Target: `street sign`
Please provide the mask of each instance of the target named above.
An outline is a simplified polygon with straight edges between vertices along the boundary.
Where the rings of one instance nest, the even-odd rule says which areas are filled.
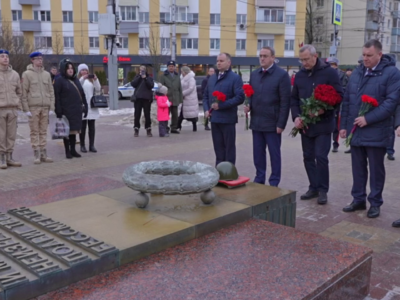
[[[333,0],[333,4],[332,19],[332,24],[341,26],[342,24],[342,18],[343,4],[341,1],[337,0]]]

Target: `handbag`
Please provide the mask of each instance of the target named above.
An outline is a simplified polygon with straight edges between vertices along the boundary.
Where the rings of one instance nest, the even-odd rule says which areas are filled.
[[[50,129],[51,135],[53,140],[58,139],[68,138],[70,131],[69,123],[67,118],[63,115],[61,119],[57,119],[55,115],[50,115],[49,118]]]
[[[107,99],[103,94],[99,95],[95,95],[95,87],[93,90],[93,95],[90,101],[91,107],[92,108],[106,108],[108,107],[108,103]]]
[[[141,86],[144,81],[142,79],[142,81],[137,89],[136,88],[130,99],[130,101],[134,103],[137,99],[136,96],[137,91],[139,90]]]

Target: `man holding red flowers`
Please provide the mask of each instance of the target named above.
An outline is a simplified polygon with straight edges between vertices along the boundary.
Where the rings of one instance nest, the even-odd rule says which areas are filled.
[[[370,40],[363,47],[363,64],[355,70],[350,78],[343,101],[341,114],[340,137],[345,138],[352,133],[351,141],[350,139],[353,182],[351,194],[353,199],[349,205],[343,208],[343,212],[352,212],[366,209],[366,199],[371,204],[366,217],[375,218],[380,215],[380,207],[383,203],[382,194],[385,181],[385,173],[384,160],[386,149],[390,144],[391,135],[393,130],[394,113],[399,103],[400,93],[400,72],[395,66],[395,62],[392,57],[382,54],[382,44],[377,40]],[[368,164],[370,173],[370,192],[367,197],[366,188],[368,177]],[[369,105],[368,111],[361,113],[362,103],[368,101]]]
[[[231,71],[231,56],[227,53],[220,53],[217,58],[217,72],[209,78],[207,86],[203,95],[203,105],[205,112],[205,118],[208,118],[211,112],[211,121],[212,137],[216,159],[216,165],[224,161],[228,161],[235,165],[236,159],[236,133],[235,129],[238,118],[237,114],[238,108],[244,101],[243,82],[239,75]],[[216,90],[226,96],[226,100],[222,101],[215,101],[213,94]]]
[[[287,72],[279,67],[274,63],[275,59],[275,50],[270,47],[265,47],[260,50],[259,59],[261,67],[251,73],[249,84],[253,87],[254,93],[250,98],[248,106],[244,106],[244,113],[250,112],[250,129],[252,129],[253,143],[253,159],[256,170],[255,183],[265,184],[267,164],[266,151],[267,146],[270,157],[271,167],[271,174],[269,178],[269,185],[274,186],[278,186],[281,178],[281,147],[282,133],[286,126],[290,109],[290,102],[291,84],[289,76]]]
[[[318,58],[315,48],[311,45],[304,45],[300,50],[299,56],[302,68],[296,75],[291,96],[291,111],[293,120],[296,128],[300,129],[304,163],[309,182],[309,187],[307,192],[301,196],[301,200],[309,200],[318,197],[318,204],[326,204],[328,200],[327,194],[329,189],[329,164],[328,155],[330,151],[332,133],[335,127],[334,110],[326,110],[320,109],[316,115],[309,113],[311,117],[318,117],[319,121],[304,126],[301,117],[302,111],[301,107],[302,103],[301,99],[309,99],[318,85],[331,85],[342,98],[343,96],[343,89],[337,71],[331,67],[329,63],[324,62]]]

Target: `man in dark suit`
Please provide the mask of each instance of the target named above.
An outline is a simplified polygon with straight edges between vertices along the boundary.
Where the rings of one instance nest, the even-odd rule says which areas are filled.
[[[266,151],[267,146],[270,157],[271,165],[271,175],[268,182],[272,186],[278,186],[281,178],[281,145],[282,133],[286,126],[290,108],[290,102],[291,84],[289,76],[287,72],[279,67],[274,63],[275,59],[275,52],[273,48],[269,47],[265,47],[260,50],[259,56],[261,67],[250,74],[250,83],[254,91],[254,95],[250,98],[249,105],[244,107],[245,114],[250,112],[251,116],[250,121],[250,129],[252,129],[253,141],[253,158],[256,171],[255,183],[265,184],[266,178],[266,164],[267,166]]]
[[[301,196],[301,200],[308,200],[318,197],[318,204],[326,204],[328,200],[327,194],[329,189],[329,163],[328,156],[331,145],[331,137],[335,127],[335,114],[334,110],[321,110],[317,113],[322,119],[315,124],[309,124],[305,132],[301,131],[301,135],[304,163],[309,181],[309,188],[307,192]],[[301,113],[301,99],[309,98],[312,94],[316,86],[323,84],[330,85],[343,97],[343,89],[339,77],[338,72],[327,63],[319,59],[317,55],[316,50],[312,45],[305,45],[300,50],[299,57],[303,67],[296,75],[291,97],[291,111],[293,120],[297,128],[302,129],[303,125],[302,121],[299,117]]]
[[[217,72],[210,77],[203,97],[203,106],[206,111],[205,118],[209,117],[209,111],[212,107],[211,121],[212,137],[216,159],[216,165],[224,161],[228,161],[235,165],[236,159],[236,132],[235,127],[238,120],[237,111],[238,113],[238,106],[244,102],[243,82],[239,75],[231,71],[231,56],[227,53],[220,53],[217,58]],[[212,95],[214,91],[219,91],[226,95],[226,101],[222,102],[218,102],[214,101],[214,96]]]
[[[382,54],[382,44],[377,40],[370,40],[363,46],[363,60],[364,64],[359,66],[353,73],[350,79],[342,105],[340,137],[345,138],[349,134],[355,124],[357,126],[351,141],[351,155],[353,179],[353,185],[351,193],[353,200],[349,205],[343,208],[343,212],[352,212],[366,209],[366,199],[371,203],[366,217],[375,218],[380,215],[380,207],[383,203],[382,194],[385,181],[385,173],[384,160],[386,149],[390,144],[391,135],[393,131],[393,116],[400,100],[400,72],[395,66],[395,62],[392,57]],[[376,99],[380,105],[371,109],[363,116],[358,116],[361,104],[361,98],[364,94]],[[366,195],[366,187],[368,179],[368,165],[370,173],[370,195]]]

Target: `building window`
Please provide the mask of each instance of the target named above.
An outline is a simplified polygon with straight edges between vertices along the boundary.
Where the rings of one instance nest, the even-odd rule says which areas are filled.
[[[323,25],[323,17],[317,17],[316,20],[316,24],[319,25]]]
[[[92,48],[99,48],[99,37],[89,37],[89,47]]]
[[[241,24],[246,24],[247,19],[247,15],[245,14],[237,14],[237,18],[236,23],[240,25]]]
[[[128,37],[121,37],[120,40],[120,44],[121,44],[120,48],[127,49],[128,49],[128,45],[129,45],[128,41],[129,41]]]
[[[389,2],[389,11],[393,10],[392,9],[392,2]]]
[[[24,36],[14,36],[12,37],[13,47],[16,48],[20,48],[24,46]]]
[[[285,40],[285,51],[294,51],[294,40]]]
[[[395,28],[399,28],[400,26],[400,19],[393,19],[393,27]]]
[[[142,49],[148,49],[149,47],[149,38],[139,38],[139,48]]]
[[[286,15],[286,25],[295,26],[295,22],[296,16],[294,15]]]
[[[0,12],[0,23],[2,20],[1,9]]]
[[[176,6],[176,10],[175,12],[176,16],[176,20],[182,22],[186,22],[187,20],[187,7],[185,6]]]
[[[73,12],[71,11],[65,11],[61,12],[63,13],[63,22],[68,23],[72,23],[73,21]]]
[[[92,23],[98,23],[98,12],[96,11],[89,11],[89,22]]]
[[[34,20],[44,21],[46,22],[51,22],[50,11],[34,11]]]
[[[195,24],[198,24],[198,13],[188,13],[188,22],[191,22]]]
[[[20,10],[12,10],[12,20],[14,21],[18,21],[22,19],[22,11]]]
[[[273,8],[271,9],[262,9],[257,11],[257,21],[261,22],[272,23],[283,23],[283,13],[284,13],[283,9],[277,9]]]
[[[137,7],[135,6],[120,6],[120,16],[122,21],[137,21]]]
[[[142,23],[149,23],[149,12],[139,12],[139,22]]]
[[[390,21],[392,20],[388,19],[387,26],[388,29],[390,29],[391,22]]]
[[[162,38],[160,39],[161,49],[170,49],[170,38]]]
[[[315,39],[315,43],[323,43],[323,37],[321,36],[316,36]]]
[[[220,25],[220,14],[210,14],[210,25]]]
[[[182,38],[181,41],[181,49],[198,49],[198,39],[196,38]]]
[[[73,48],[74,46],[74,37],[65,37],[63,38],[64,42],[64,47],[67,48]]]
[[[260,50],[264,47],[269,47],[273,48],[274,46],[274,39],[261,39],[263,40],[258,40],[257,45],[257,49]]]
[[[160,13],[160,22],[163,23],[169,22],[171,21],[171,17],[170,13]]]
[[[52,46],[52,37],[35,37],[35,47],[40,49],[47,48],[51,48]]]
[[[237,39],[236,42],[236,50],[246,50],[246,40],[244,39]]]
[[[324,0],[316,0],[316,4],[318,8],[319,6],[319,8],[324,6]]]
[[[386,44],[389,45],[389,37],[386,37]]]
[[[220,39],[210,39],[210,49],[213,50],[219,50],[220,48]]]

